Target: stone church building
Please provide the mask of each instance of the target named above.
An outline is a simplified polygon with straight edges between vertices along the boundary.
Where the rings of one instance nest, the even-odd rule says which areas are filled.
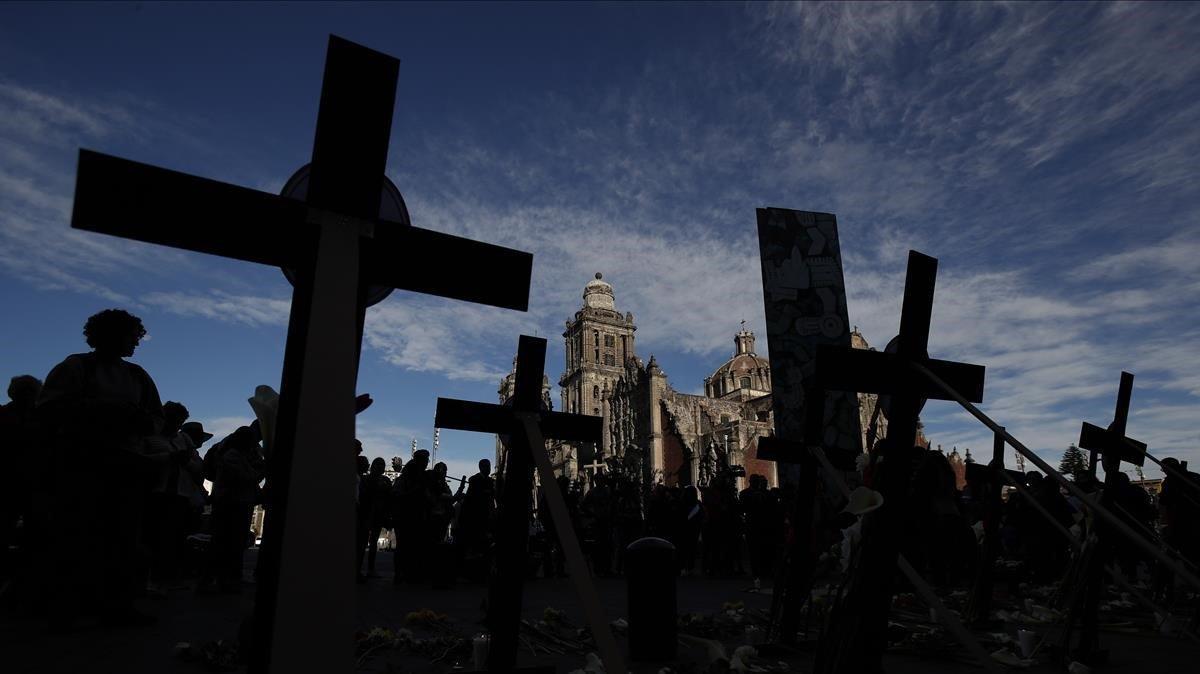
[[[763,474],[772,487],[779,483],[774,462],[757,459],[758,439],[773,434],[772,387],[770,363],[756,352],[755,335],[743,328],[733,336],[733,355],[703,380],[703,396],[676,391],[652,354],[646,363],[636,354],[634,316],[618,311],[613,288],[598,272],[583,290],[583,305],[565,325],[565,368],[559,380],[562,411],[603,417],[604,434],[599,446],[551,443],[547,446],[557,469],[572,478],[618,469],[640,474],[646,483],[662,482],[668,485],[706,484],[722,466],[742,466],[746,475]],[[863,442],[886,434],[886,419],[878,412],[876,395],[858,394]],[[511,395],[515,375],[511,372],[501,383],[498,393],[503,404]],[[856,328],[851,337],[854,348],[871,348]],[[549,377],[543,381],[544,405],[551,408]],[[504,448],[497,442],[497,469],[504,464]],[[742,477],[739,488],[747,485]]]

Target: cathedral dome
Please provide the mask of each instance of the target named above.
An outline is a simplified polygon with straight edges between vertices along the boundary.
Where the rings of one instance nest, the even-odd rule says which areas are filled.
[[[752,353],[745,353],[736,355],[716,370],[713,375],[713,378],[723,378],[731,375],[736,376],[743,374],[757,373],[760,370],[769,368],[769,364],[767,360]]]
[[[706,379],[706,394],[712,397],[722,397],[742,391],[755,395],[761,395],[770,391],[770,367],[768,359],[758,356],[754,351],[754,334],[744,329],[735,335],[736,350],[734,356],[715,371],[712,376]]]
[[[583,296],[585,307],[602,309],[615,310],[614,293],[611,285],[603,280],[602,274],[597,272],[594,279],[587,284],[584,289]]]

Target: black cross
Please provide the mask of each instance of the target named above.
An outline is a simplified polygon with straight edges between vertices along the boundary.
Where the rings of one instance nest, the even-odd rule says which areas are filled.
[[[846,593],[835,609],[831,633],[822,641],[817,661],[819,671],[878,671],[886,640],[886,628],[892,593],[892,579],[898,558],[919,414],[927,398],[950,399],[912,369],[913,362],[927,367],[969,401],[982,402],[985,367],[930,359],[927,350],[938,260],[910,250],[906,275],[899,334],[893,342],[893,353],[867,351],[821,344],[817,351],[816,370],[818,386],[828,389],[890,395],[887,436],[884,441],[883,461],[875,468],[873,488],[883,493],[884,505],[864,518],[859,564],[852,570]]]
[[[600,443],[603,421],[599,417],[542,410],[542,390],[546,339],[522,335],[519,341],[514,390],[508,406],[438,398],[435,422],[436,427],[497,434],[510,439],[496,533],[496,563],[489,589],[488,620],[491,636],[488,671],[510,671],[515,666],[519,644],[519,633],[534,466],[536,466],[571,578],[581,598],[590,627],[607,670],[615,672],[625,672],[616,644],[603,613],[545,447],[545,437],[571,441]]]
[[[331,35],[328,48],[306,199],[299,201],[84,150],[80,153],[72,227],[85,230],[290,269],[295,283],[283,370],[278,432],[270,472],[278,499],[272,505],[262,552],[269,561],[258,587],[252,672],[346,671],[353,658],[351,639],[355,622],[353,570],[353,483],[338,476],[352,476],[355,384],[367,287],[393,287],[520,310],[527,309],[532,255],[383,220],[378,218],[398,74],[399,60]]]
[[[827,389],[849,391],[914,398],[909,420],[898,414],[903,408],[903,403],[888,414],[888,436],[905,440],[916,437],[916,418],[927,399],[951,399],[927,379],[913,376],[909,363],[915,361],[925,366],[971,402],[982,402],[985,367],[977,365],[930,359],[927,350],[937,268],[937,259],[910,250],[903,301],[899,335],[885,352],[822,345],[818,350],[817,375],[820,385]]]
[[[1106,473],[1109,469],[1109,460],[1113,470],[1118,470],[1120,462],[1124,462],[1139,466],[1144,465],[1147,448],[1146,444],[1125,436],[1134,374],[1122,371],[1113,422],[1105,429],[1083,421],[1078,446],[1090,451],[1089,471],[1095,476],[1097,454],[1101,455],[1106,463]]]

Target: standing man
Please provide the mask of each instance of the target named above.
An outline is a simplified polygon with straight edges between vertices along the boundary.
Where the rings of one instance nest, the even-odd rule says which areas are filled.
[[[246,426],[241,426],[225,439],[209,450],[204,462],[210,467],[208,476],[213,482],[210,524],[211,540],[207,564],[196,590],[202,594],[213,593],[212,580],[217,582],[217,590],[230,594],[239,594],[241,590],[243,554],[248,542],[252,510],[257,499],[258,483],[263,479],[264,463],[255,431]]]
[[[163,424],[162,406],[154,380],[140,367],[124,359],[132,356],[146,332],[140,319],[122,310],[108,309],[89,317],[83,331],[91,352],[69,356],[50,371],[38,400],[38,410],[50,431],[56,469],[56,493],[52,526],[57,530],[78,532],[82,538],[79,554],[57,555],[59,582],[50,608],[52,630],[69,629],[78,618],[81,599],[94,598],[103,623],[114,625],[145,625],[155,619],[134,609],[138,544],[143,505],[149,493],[151,479],[168,457],[147,450],[144,439],[159,433]]]
[[[43,495],[49,483],[50,470],[45,461],[46,454],[36,431],[34,413],[35,404],[42,385],[41,381],[30,375],[21,375],[12,378],[8,389],[9,403],[0,406],[0,584],[6,587],[12,578],[31,568],[30,553],[40,528],[35,525],[47,499]],[[17,543],[19,550],[17,555],[9,555],[11,543]],[[21,539],[16,539],[18,520],[23,522]],[[35,508],[35,502],[43,506]]]

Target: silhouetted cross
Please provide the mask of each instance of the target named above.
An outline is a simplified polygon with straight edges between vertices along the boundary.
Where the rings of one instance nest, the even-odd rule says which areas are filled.
[[[258,586],[252,672],[349,671],[353,662],[354,600],[353,461],[355,385],[361,324],[369,287],[398,288],[520,310],[527,308],[532,255],[379,219],[399,61],[332,35],[329,41],[307,192],[303,202],[84,150],[80,153],[72,227],[289,269],[295,281],[282,381],[278,434],[271,473],[278,499],[272,503],[263,553],[278,564],[267,564]]]
[[[818,386],[828,389],[891,395],[884,461],[876,467],[872,487],[883,493],[884,505],[865,518],[859,564],[852,570],[847,592],[836,608],[832,635],[823,640],[820,660],[825,671],[858,671],[879,669],[892,593],[891,579],[899,556],[900,536],[905,524],[904,518],[919,411],[927,398],[950,399],[947,395],[912,369],[913,362],[925,366],[971,402],[982,402],[985,367],[981,366],[929,359],[927,349],[938,260],[910,250],[906,276],[899,334],[890,346],[892,353],[822,345],[817,350],[816,373]]]
[[[917,417],[927,398],[946,400],[951,398],[927,380],[912,373],[909,363],[917,362],[923,365],[971,402],[982,402],[985,370],[983,366],[928,358],[927,349],[937,267],[937,259],[910,250],[903,300],[899,334],[884,352],[825,345],[819,347],[816,362],[818,384],[826,389],[893,395],[893,410],[885,410],[888,420],[888,437],[911,443],[915,439]],[[901,398],[911,398],[911,410],[897,404]]]
[[[1095,475],[1098,452],[1106,461],[1112,461],[1113,469],[1118,469],[1121,461],[1139,466],[1144,465],[1147,448],[1146,444],[1125,436],[1134,375],[1123,371],[1121,375],[1115,412],[1113,421],[1106,430],[1084,421],[1082,425],[1078,446],[1090,451],[1089,472]]]
[[[580,596],[590,628],[607,671],[625,672],[619,651],[603,612],[545,448],[545,438],[600,443],[603,419],[593,416],[542,410],[542,390],[546,339],[522,335],[519,342],[514,389],[508,406],[438,398],[435,423],[438,427],[497,434],[510,438],[496,534],[496,570],[489,587],[489,627],[492,631],[488,665],[489,671],[510,671],[515,667],[519,643],[523,582],[526,570],[526,552],[530,514],[530,495],[533,489],[532,472],[535,464],[564,556],[568,572]]]

